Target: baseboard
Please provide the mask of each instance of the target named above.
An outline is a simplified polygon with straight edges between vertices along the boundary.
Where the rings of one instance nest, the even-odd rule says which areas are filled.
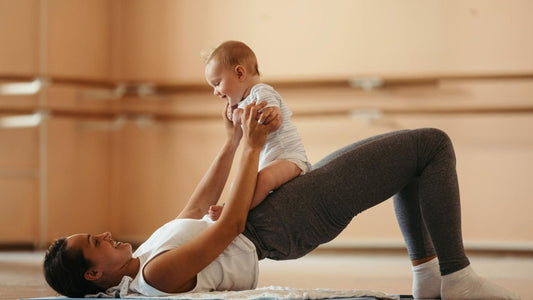
[[[321,252],[361,252],[384,253],[406,253],[407,251],[403,240],[391,239],[348,239],[345,238],[333,241],[320,246],[314,251]],[[533,256],[533,242],[527,241],[487,241],[480,240],[476,241],[465,241],[464,245],[466,253],[485,254],[514,255]]]

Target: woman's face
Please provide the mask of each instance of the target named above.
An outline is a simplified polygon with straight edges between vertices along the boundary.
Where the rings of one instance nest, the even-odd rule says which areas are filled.
[[[98,270],[104,272],[110,272],[117,271],[130,261],[132,257],[132,246],[128,243],[122,243],[113,240],[111,234],[108,232],[97,235],[83,234],[78,234],[68,237],[66,241],[68,250],[72,248],[81,250],[85,259],[89,260],[92,264],[91,270],[92,269]]]

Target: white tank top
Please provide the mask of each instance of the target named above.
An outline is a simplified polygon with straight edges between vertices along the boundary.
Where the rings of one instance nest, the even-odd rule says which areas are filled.
[[[217,258],[197,275],[197,284],[191,292],[198,292],[255,289],[258,277],[258,259],[254,244],[241,233]],[[202,219],[176,219],[167,223],[154,232],[150,238],[146,241],[133,253],[133,257],[138,257],[140,261],[140,268],[137,275],[130,284],[130,290],[147,296],[167,296],[171,294],[160,291],[148,284],[144,279],[142,271],[147,262],[162,252],[178,247],[196,236],[214,223],[207,215]]]

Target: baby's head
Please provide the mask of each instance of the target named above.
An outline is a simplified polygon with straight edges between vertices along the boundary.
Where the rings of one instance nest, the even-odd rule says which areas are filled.
[[[226,41],[213,50],[205,59],[205,74],[207,82],[214,88],[214,95],[223,98],[232,106],[236,105],[248,95],[253,85],[259,83],[259,71],[256,57],[253,51],[244,43],[237,41]]]
[[[241,65],[252,75],[260,75],[256,56],[252,49],[242,42],[238,41],[225,41],[216,48],[206,57],[205,62],[206,66],[212,62],[219,64],[229,69],[233,69],[236,65]]]

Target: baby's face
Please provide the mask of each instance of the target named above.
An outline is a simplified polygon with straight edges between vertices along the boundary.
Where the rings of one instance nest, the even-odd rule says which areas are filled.
[[[206,65],[205,72],[205,76],[208,83],[214,90],[214,95],[226,101],[231,106],[235,106],[243,99],[243,95],[246,89],[244,83],[240,81],[238,75],[234,70],[227,68],[213,60],[212,60]]]

